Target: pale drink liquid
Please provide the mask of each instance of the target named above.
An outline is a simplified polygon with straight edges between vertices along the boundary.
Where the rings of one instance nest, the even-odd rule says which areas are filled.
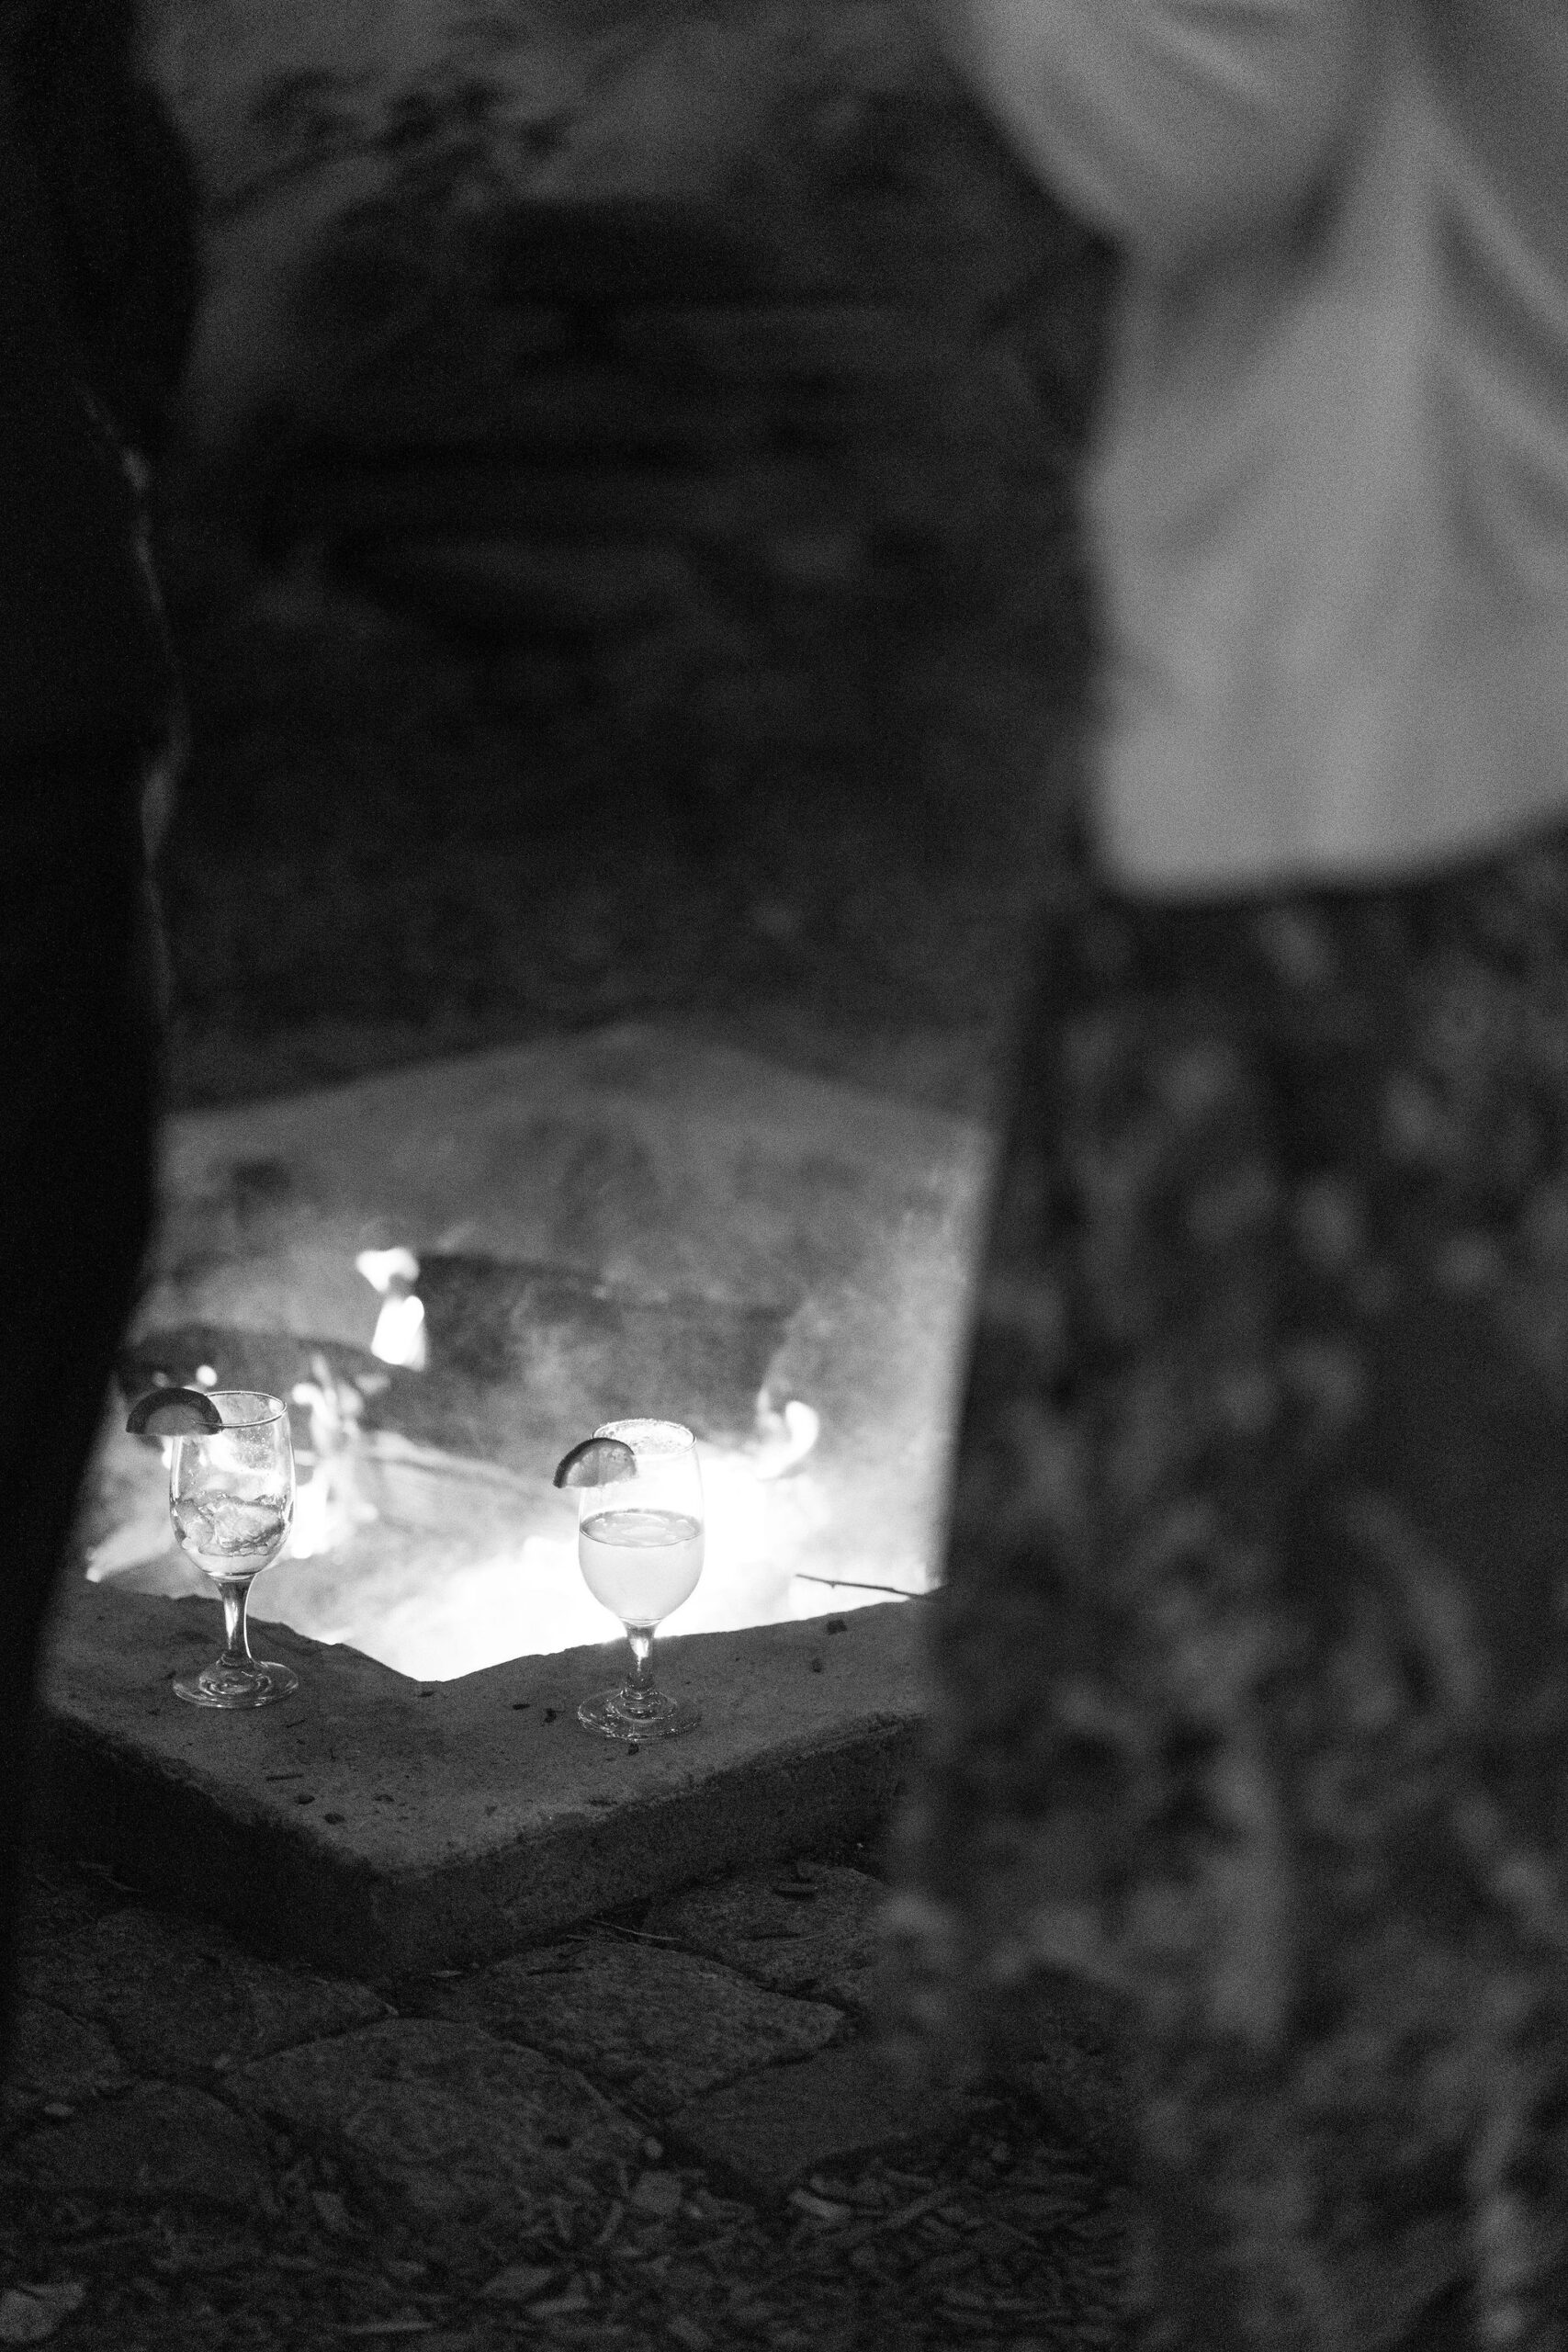
[[[277,1495],[242,1497],[219,1488],[186,1492],[175,1501],[172,1515],[177,1538],[184,1552],[211,1577],[236,1581],[252,1577],[271,1563],[286,1543],[292,1520],[288,1498]]]
[[[671,1613],[696,1588],[703,1564],[704,1535],[700,1521],[687,1514],[659,1509],[620,1509],[598,1514],[581,1523],[579,1532],[579,1557],[584,1579],[593,1596],[628,1625],[651,1628]]]

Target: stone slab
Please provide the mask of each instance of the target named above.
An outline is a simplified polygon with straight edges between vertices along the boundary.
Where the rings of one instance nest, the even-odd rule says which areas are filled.
[[[594,1939],[583,1945],[553,1947],[507,1960],[436,1995],[438,2012],[548,2052],[586,2073],[611,2095],[660,2116],[759,2067],[811,2055],[843,2035],[846,2022],[837,2008],[770,1992],[728,1969],[647,1941]]]
[[[634,2160],[642,2134],[580,2075],[547,2054],[496,2040],[475,2028],[444,2020],[400,2018],[291,2051],[243,2068],[233,2079],[232,2096],[248,2109],[330,2149],[358,2193],[398,2209],[414,2234],[441,2240],[446,2233],[478,2227],[520,2239],[551,2198],[614,2194],[615,2164]]]
[[[786,400],[770,386],[729,390],[724,398],[640,381],[626,370],[577,364],[541,368],[508,381],[502,394],[481,363],[450,368],[447,381],[432,384],[428,375],[367,376],[338,390],[329,412],[331,429],[361,456],[392,461],[409,447],[460,456],[483,447],[581,464],[666,457],[672,462],[691,464],[716,451],[731,459],[751,451],[765,458]]]
[[[625,302],[729,300],[745,292],[760,298],[779,291],[790,282],[765,242],[749,226],[698,203],[579,196],[574,201],[520,202],[503,209],[479,232],[494,254],[498,290],[508,298],[614,307]]]
[[[898,306],[851,300],[839,302],[786,301],[626,308],[620,311],[606,328],[610,345],[636,363],[684,375],[694,368],[733,381],[799,378],[817,380],[925,378],[952,368],[965,356],[963,347],[932,334],[928,319]]]
[[[874,2045],[863,2041],[831,2049],[799,2064],[769,2068],[690,2103],[669,2118],[664,2129],[671,2147],[739,2178],[753,2191],[777,2196],[815,2169],[841,2160],[921,2143],[939,2145],[962,2125],[962,2110],[955,2103],[903,2090]]]
[[[374,535],[389,537],[474,531],[530,533],[535,543],[555,535],[592,542],[646,538],[681,545],[695,541],[731,542],[786,520],[844,506],[846,491],[820,460],[777,460],[728,468],[708,462],[684,470],[663,466],[554,465],[514,456],[411,459],[394,472],[359,466],[345,452],[335,465],[303,466],[276,496],[279,526],[328,528],[344,539]]]
[[[38,1792],[45,1833],[197,1914],[226,1919],[252,1941],[366,1979],[488,1962],[617,1905],[666,1894],[725,1868],[807,1852],[823,1841],[883,1834],[914,1761],[923,1708],[926,1600],[859,1611],[840,1621],[797,1623],[662,1642],[661,1680],[698,1704],[703,1721],[689,1736],[632,1751],[583,1732],[574,1709],[618,1668],[621,1644],[518,1659],[438,1685],[418,1685],[346,1647],[327,1647],[268,1625],[265,1646],[299,1672],[298,1697],[255,1714],[213,1715],[175,1700],[170,1679],[211,1657],[218,1614],[209,1600],[175,1600],[73,1582],[62,1586],[45,1662]]]
[[[655,615],[678,612],[695,592],[694,575],[677,550],[647,544],[578,546],[493,533],[486,537],[434,534],[361,546],[342,558],[344,575],[397,611],[411,611],[487,639],[506,639],[531,630],[613,630]]]
[[[698,1885],[655,1904],[643,1921],[644,1931],[716,1959],[780,1994],[829,2002],[864,2015],[873,2007],[873,1980],[877,1959],[876,1914],[884,1892],[876,1879],[850,1868],[801,1860],[785,1871],[776,1867]]]
[[[73,2015],[53,2001],[24,1998],[19,2002],[12,2029],[6,2088],[33,2098],[73,2103],[123,2085],[127,2076],[117,2050],[99,2026]]]
[[[254,2118],[239,2114],[212,2096],[189,2085],[136,2084],[124,2097],[98,2102],[61,2125],[35,2130],[27,2143],[29,2179],[35,2189],[152,2203],[188,2199],[240,2212],[270,2208],[273,2199],[265,2134]]]
[[[322,1978],[255,1957],[219,1928],[137,1906],[109,1914],[62,1945],[29,1950],[22,1980],[77,2023],[77,2030],[101,2030],[135,2074],[179,2080],[259,2058],[283,2048],[372,2021],[385,2014],[385,2004],[364,1985]]]

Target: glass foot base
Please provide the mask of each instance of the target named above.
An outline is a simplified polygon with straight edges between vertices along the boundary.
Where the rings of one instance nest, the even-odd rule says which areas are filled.
[[[275,1662],[254,1660],[244,1671],[215,1663],[196,1675],[177,1677],[172,1686],[176,1696],[186,1702],[204,1707],[224,1709],[254,1708],[286,1699],[299,1689],[298,1678],[288,1668]]]
[[[631,1713],[618,1689],[599,1693],[581,1703],[577,1716],[583,1728],[607,1738],[633,1742],[674,1736],[693,1728],[700,1722],[700,1713],[691,1702],[671,1699],[661,1693],[653,1693],[647,1712]]]

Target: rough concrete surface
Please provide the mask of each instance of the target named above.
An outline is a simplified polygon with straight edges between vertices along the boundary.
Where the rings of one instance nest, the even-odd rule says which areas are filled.
[[[874,2049],[858,2041],[793,2064],[750,2075],[736,2084],[693,2101],[668,2119],[672,2144],[744,2180],[752,2191],[779,2194],[812,2170],[886,2150],[939,2140],[961,2128],[962,2109],[905,2092]]]
[[[502,2042],[467,2026],[437,2019],[396,2018],[259,2061],[234,2075],[233,2096],[245,2108],[326,2143],[366,2191],[401,2203],[414,2234],[488,2223],[520,2229],[562,2181],[582,2185],[636,2150],[638,2131],[577,2073],[547,2054]]]
[[[763,1991],[744,1973],[745,1940],[711,1953],[652,1939],[644,1905],[497,1967],[360,1984],[280,1969],[244,1943],[183,1919],[98,1872],[39,1857],[31,1869],[23,1949],[28,1980],[95,2007],[107,1996],[107,1966],[127,1962],[112,2034],[32,2001],[0,2137],[0,2305],[10,2341],[59,2340],[101,2352],[194,2352],[217,2341],[287,2347],[408,2336],[440,2352],[513,2352],[520,2343],[617,2352],[797,2351],[808,2342],[847,2352],[950,2352],[954,2342],[1103,2347],[1121,2291],[1128,2217],[1113,2175],[1030,2100],[977,2095],[944,2107],[901,2099],[860,2018]],[[609,2076],[632,2054],[696,2082],[720,2046],[738,2080],[659,2120]],[[529,2045],[501,1984],[538,1995],[574,1977],[573,2059]],[[873,1885],[866,1848],[801,1852],[780,1866],[780,1883]],[[843,2045],[782,2064],[779,2018],[830,2020]],[[701,1917],[727,1917],[722,1887],[708,1886]],[[376,2022],[350,2023],[372,1997],[388,2005]],[[299,2037],[250,2058],[257,2035]],[[197,2078],[172,2084],[155,2070],[174,2062]],[[431,2014],[468,2002],[484,2017]]]
[[[22,1984],[83,2028],[99,2030],[133,2072],[170,2079],[199,2079],[209,2070],[247,2062],[298,2042],[371,2021],[383,2015],[383,2003],[365,1985],[328,1981],[301,1967],[273,1964],[243,1952],[230,1935],[213,1924],[131,1911],[111,1914],[86,1931],[45,1970],[26,1969]],[[155,1984],[159,1998],[155,2004],[141,1997]]]
[[[881,1891],[876,1881],[862,1871],[836,1865],[801,1862],[788,1869],[770,1868],[710,1881],[654,1903],[644,1931],[715,1957],[722,1956],[775,1993],[830,2000],[852,2011],[865,2010],[872,1998],[872,1980],[877,1955],[874,1916]]]
[[[14,2024],[6,2091],[7,2098],[51,2100],[68,2103],[125,2081],[125,2071],[116,2048],[100,2027],[73,2015],[54,1999],[22,1998]],[[56,1990],[51,1976],[42,1980],[51,1994]]]
[[[495,1964],[444,1991],[435,2004],[441,2015],[475,2023],[580,2067],[613,2093],[658,2116],[758,2068],[811,2055],[843,2034],[844,2018],[837,2008],[770,1992],[725,1967],[640,1939],[581,1946],[553,1946]]]
[[[259,2126],[205,2091],[189,2086],[139,2081],[122,2098],[88,2107],[79,2114],[33,2132],[28,2145],[33,2180],[44,2191],[133,2196],[155,2202],[175,2197],[242,2211],[270,2202],[266,2143]]]
[[[326,1649],[268,1625],[264,1645],[299,1671],[298,1696],[255,1714],[218,1716],[184,1706],[168,1688],[172,1675],[212,1655],[219,1629],[215,1607],[72,1584],[62,1588],[46,1672],[43,1784],[54,1834],[277,1947],[363,1974],[490,1958],[617,1904],[674,1889],[727,1864],[874,1829],[888,1815],[912,1758],[919,1725],[924,1603],[861,1611],[840,1619],[672,1640],[662,1648],[661,1680],[701,1710],[695,1731],[634,1750],[590,1736],[575,1720],[578,1701],[607,1682],[614,1653],[600,1649],[522,1659],[445,1684],[416,1685],[346,1648]]]

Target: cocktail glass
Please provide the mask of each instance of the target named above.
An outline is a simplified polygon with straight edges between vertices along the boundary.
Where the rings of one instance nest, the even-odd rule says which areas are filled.
[[[577,1713],[584,1727],[604,1736],[631,1742],[679,1734],[696,1725],[700,1713],[690,1702],[674,1700],[655,1687],[651,1662],[654,1631],[695,1589],[703,1565],[705,1516],[701,1476],[693,1433],[680,1423],[633,1418],[602,1425],[593,1437],[614,1440],[630,1449],[636,1463],[635,1476],[580,1488],[579,1561],[585,1581],[595,1598],[622,1620],[632,1650],[632,1671],[623,1685],[583,1701]]]
[[[254,1658],[249,1647],[245,1613],[251,1584],[285,1549],[291,1531],[295,1496],[295,1471],[288,1409],[281,1398],[260,1392],[215,1389],[208,1393],[224,1422],[220,1430],[174,1437],[170,1467],[170,1513],[181,1549],[217,1586],[224,1609],[225,1640],[221,1656],[198,1674],[175,1678],[173,1688],[179,1698],[197,1706],[223,1709],[254,1708],[284,1699],[298,1690],[297,1675],[281,1664]]]

